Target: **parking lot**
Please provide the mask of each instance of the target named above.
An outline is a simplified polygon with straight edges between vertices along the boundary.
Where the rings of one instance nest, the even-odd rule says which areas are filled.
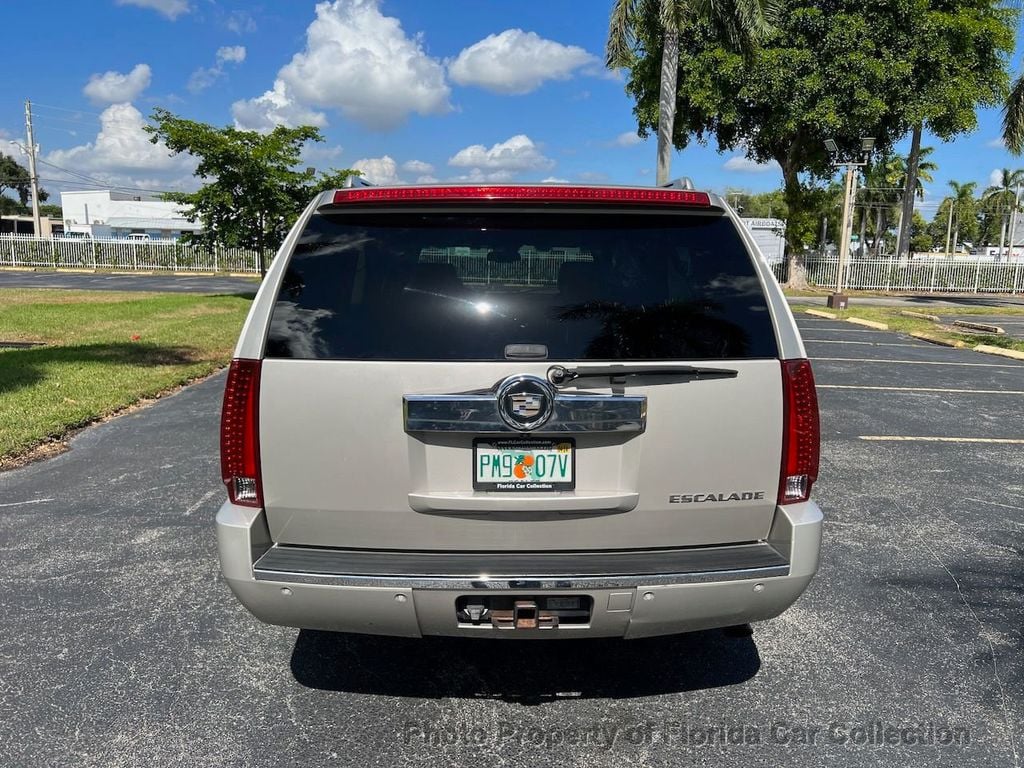
[[[815,495],[827,516],[821,573],[794,608],[742,638],[715,631],[644,641],[500,642],[441,639],[407,640],[335,635],[259,625],[237,604],[218,575],[212,520],[224,492],[218,477],[217,434],[221,376],[78,435],[70,453],[0,476],[0,539],[7,576],[0,600],[6,627],[0,638],[0,765],[481,765],[707,765],[1021,766],[1024,678],[1020,606],[1024,517],[1024,363],[800,315],[799,322],[815,368],[822,411],[822,471]]]

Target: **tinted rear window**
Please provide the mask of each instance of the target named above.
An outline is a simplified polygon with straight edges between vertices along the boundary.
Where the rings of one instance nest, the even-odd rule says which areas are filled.
[[[291,256],[274,309],[266,349],[266,357],[316,359],[482,361],[503,360],[509,344],[544,345],[549,359],[618,361],[777,357],[776,339],[762,288],[750,259],[730,220],[718,215],[585,213],[494,212],[478,213],[346,213],[313,215]]]

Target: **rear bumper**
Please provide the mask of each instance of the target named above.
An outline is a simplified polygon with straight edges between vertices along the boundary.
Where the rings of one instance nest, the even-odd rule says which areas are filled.
[[[612,553],[488,554],[387,553],[273,546],[262,511],[224,503],[216,518],[221,567],[230,588],[250,612],[267,623],[316,629],[400,636],[447,635],[486,637],[542,637],[617,636],[631,638],[678,633],[768,619],[780,614],[799,597],[817,570],[823,516],[815,503],[811,502],[778,508],[768,541],[736,546]],[[593,606],[588,622],[549,629],[497,629],[487,624],[473,626],[458,622],[454,603],[461,596],[511,595],[535,597],[549,595],[589,597]]]

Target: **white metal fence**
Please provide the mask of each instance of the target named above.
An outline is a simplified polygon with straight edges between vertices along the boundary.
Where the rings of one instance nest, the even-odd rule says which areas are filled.
[[[248,249],[215,247],[209,248],[177,242],[44,238],[22,235],[0,234],[0,267],[20,267],[78,268],[127,271],[217,272],[259,273],[258,252]],[[1024,260],[995,262],[990,257],[968,258],[929,257],[907,259],[885,258],[856,258],[848,260],[844,287],[851,289],[894,291],[989,293],[1024,294]],[[527,282],[543,284],[553,279],[553,265],[587,256],[576,254],[545,254],[511,265],[495,264],[478,259],[489,272],[478,277],[483,280],[507,280],[518,276]],[[805,261],[807,280],[811,286],[827,288],[836,286],[838,258],[813,256]],[[787,263],[781,262],[772,267],[781,283],[787,279]],[[452,256],[438,256],[429,260],[456,261]],[[264,255],[268,264],[274,253],[269,251]]]
[[[990,258],[954,258],[928,257],[907,259],[883,258],[848,259],[845,271],[844,287],[850,289],[889,291],[991,293],[1024,293],[1024,261],[1009,261],[995,262]],[[816,287],[835,288],[839,259],[814,256],[805,261],[808,284]],[[787,277],[787,264],[783,262],[772,266],[776,276],[783,283]]]
[[[172,241],[131,241],[120,239],[101,239],[41,238],[23,235],[0,234],[0,267],[31,267],[74,268],[131,271],[214,272],[259,273],[258,253],[254,250],[222,247],[209,248]],[[268,264],[274,252],[268,252],[265,256]]]

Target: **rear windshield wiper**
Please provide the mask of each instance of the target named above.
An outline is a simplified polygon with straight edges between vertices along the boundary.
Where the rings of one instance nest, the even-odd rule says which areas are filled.
[[[734,378],[738,375],[738,371],[730,369],[711,368],[690,366],[665,366],[621,365],[568,368],[555,364],[548,369],[547,378],[555,387],[561,387],[576,379],[583,378],[606,377],[613,381],[619,380],[623,381],[628,377],[643,376],[647,377],[664,376],[684,377],[696,379],[711,379]]]

